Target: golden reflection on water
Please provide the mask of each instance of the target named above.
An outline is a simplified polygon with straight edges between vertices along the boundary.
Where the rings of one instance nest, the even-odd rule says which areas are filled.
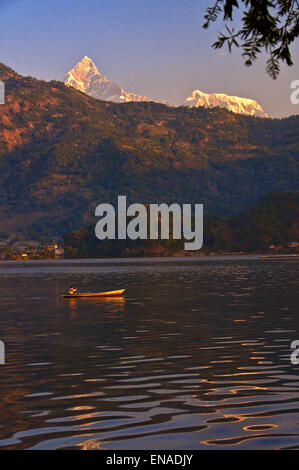
[[[122,295],[117,297],[107,297],[89,298],[87,297],[83,299],[75,298],[68,298],[66,299],[68,302],[70,310],[70,317],[75,320],[77,316],[78,311],[80,308],[84,308],[84,304],[85,302],[96,305],[103,308],[109,309],[109,312],[114,313],[120,312],[124,312],[125,303],[125,299]]]
[[[80,450],[94,450],[103,449],[103,448],[99,439],[91,439],[86,441],[82,444],[77,444],[78,447],[80,447]]]
[[[278,428],[278,425],[274,424],[261,424],[259,425],[251,425],[245,426],[244,425],[243,430],[248,431],[260,431],[274,429]]]
[[[70,411],[84,411],[94,409],[94,407],[90,406],[86,405],[88,406],[76,406],[72,408],[69,408]]]

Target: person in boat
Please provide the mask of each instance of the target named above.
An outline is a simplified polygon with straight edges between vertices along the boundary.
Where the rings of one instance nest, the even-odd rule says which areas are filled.
[[[69,290],[69,294],[73,294],[77,292],[77,288],[76,288],[73,286],[71,286]]]

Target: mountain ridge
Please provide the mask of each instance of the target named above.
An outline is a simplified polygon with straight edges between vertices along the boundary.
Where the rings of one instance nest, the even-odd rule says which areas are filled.
[[[127,92],[121,87],[110,80],[98,70],[92,59],[85,55],[64,77],[64,81],[67,86],[71,86],[95,98],[118,103],[129,102],[156,101],[143,96]],[[199,107],[199,106],[208,107],[223,107],[235,113],[255,116],[260,117],[269,117],[264,111],[258,102],[251,99],[228,95],[224,93],[205,93],[199,90],[194,90],[186,99],[176,105],[180,106]],[[177,106],[166,101],[162,102],[171,106]]]
[[[205,214],[230,216],[238,213],[253,204],[262,196],[274,191],[298,190],[298,116],[282,119],[263,119],[235,114],[221,108],[176,108],[153,102],[132,102],[120,104],[98,100],[55,80],[47,82],[19,75],[0,63],[0,79],[5,82],[6,102],[0,108],[0,232],[8,232],[13,237],[35,237],[39,239],[61,237],[63,233],[93,223],[95,207],[101,202],[114,203],[118,195],[127,195],[128,202],[153,203],[204,203]]]

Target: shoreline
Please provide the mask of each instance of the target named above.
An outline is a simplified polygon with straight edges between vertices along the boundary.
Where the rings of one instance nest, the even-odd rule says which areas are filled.
[[[68,263],[72,264],[79,263],[109,263],[114,262],[123,263],[146,262],[174,262],[178,261],[180,262],[209,261],[250,260],[283,259],[299,259],[299,254],[280,254],[274,255],[270,254],[250,253],[226,253],[226,254],[200,255],[189,256],[155,257],[126,257],[86,258],[59,258],[55,259],[51,258],[47,259],[7,260],[0,260],[3,264],[20,264],[24,265],[28,264],[47,263]]]

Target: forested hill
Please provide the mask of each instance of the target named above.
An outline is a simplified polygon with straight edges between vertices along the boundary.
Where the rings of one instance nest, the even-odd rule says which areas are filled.
[[[299,253],[299,247],[290,248],[291,242],[299,241],[299,192],[284,192],[271,194],[261,199],[258,204],[245,211],[237,217],[231,218],[220,217],[216,218],[208,217],[204,219],[204,243],[201,252],[205,253],[218,252],[267,252],[272,245],[275,250],[286,253],[290,252]],[[99,241],[95,236],[94,225],[86,229],[80,229],[64,236],[66,258],[75,258],[114,257],[139,256],[167,256],[187,254],[192,254],[184,251],[184,240],[121,240],[117,241],[111,240]]]
[[[223,109],[177,108],[155,103],[137,103],[117,104],[96,100],[59,82],[46,82],[18,75],[12,70],[0,64],[0,79],[4,81],[6,89],[6,104],[0,106],[0,231],[37,238],[60,236],[65,232],[94,223],[94,208],[101,202],[115,202],[117,195],[127,195],[130,201],[145,203],[159,202],[204,203],[206,214],[232,216],[254,204],[260,197],[275,191],[298,190],[298,133],[299,115],[280,120],[262,119],[233,114]]]

